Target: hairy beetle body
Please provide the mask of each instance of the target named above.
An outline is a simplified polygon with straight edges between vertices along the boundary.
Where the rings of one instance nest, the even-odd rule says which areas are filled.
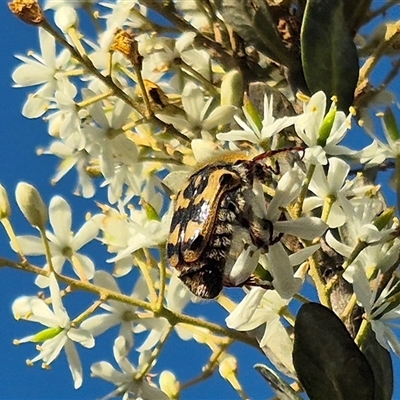
[[[275,152],[265,153],[252,159],[241,153],[228,155],[207,164],[191,175],[187,183],[177,194],[167,247],[168,263],[179,272],[179,277],[195,295],[205,298],[214,298],[220,293],[224,285],[230,285],[228,281],[223,272],[231,267],[240,253],[233,243],[244,242],[251,243],[266,252],[271,244],[279,240],[280,236],[274,238],[272,223],[255,215],[252,204],[254,199],[253,184],[255,179],[267,182],[276,171],[260,162],[271,154],[284,151],[279,150]]]

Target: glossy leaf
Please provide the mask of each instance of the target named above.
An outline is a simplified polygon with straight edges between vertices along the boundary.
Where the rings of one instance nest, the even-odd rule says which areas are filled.
[[[374,400],[374,375],[366,358],[354,342],[340,319],[331,310],[317,303],[309,303],[303,305],[299,310],[294,329],[294,339],[293,362],[299,379],[306,392],[311,400],[352,400],[357,399]]]
[[[369,11],[370,5],[371,7],[372,0],[360,0],[356,1],[343,1],[344,11],[344,16],[350,31],[355,33],[358,29],[368,17]]]
[[[393,368],[390,353],[377,342],[374,332],[370,331],[361,349],[367,359],[368,360],[373,372],[375,380],[375,400],[391,400],[393,395]]]
[[[226,21],[231,25],[235,32],[249,44],[253,46],[259,51],[271,58],[289,67],[293,66],[293,58],[285,47],[280,36],[275,27],[275,23],[269,10],[269,7],[264,0],[216,0],[218,10],[220,11]]]
[[[359,68],[357,51],[344,17],[342,0],[308,0],[303,20],[301,35],[301,51],[304,73],[307,84],[312,94],[322,89],[330,97],[334,95],[338,96],[338,108],[347,113],[354,99],[354,93],[358,80]]]
[[[278,375],[273,370],[266,366],[261,364],[257,364],[253,366],[264,378],[268,382],[270,386],[274,391],[277,399],[282,400],[302,400],[302,397],[294,391],[290,385],[286,382]]]

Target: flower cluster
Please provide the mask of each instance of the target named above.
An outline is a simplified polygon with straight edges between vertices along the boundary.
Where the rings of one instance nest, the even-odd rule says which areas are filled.
[[[173,13],[165,9],[176,29],[151,16],[160,11],[161,3],[134,0],[95,4],[101,27],[91,40],[81,30],[79,12],[66,1],[47,1],[45,8],[54,10],[54,23],[48,22],[45,10],[31,19],[38,26],[40,52],[17,57],[21,63],[11,75],[17,87],[33,87],[21,111],[26,118],[45,118],[51,143],[40,152],[61,159],[52,183],[57,183],[73,169],[79,178],[74,193],[95,200],[106,189],[106,200],[97,201],[98,211],[88,217],[75,234],[71,207],[62,196],[54,196],[47,207],[34,187],[21,182],[16,192],[17,204],[38,235],[16,235],[9,225],[10,207],[5,189],[0,191],[0,218],[21,261],[12,266],[38,274],[34,283],[43,290],[42,295],[17,297],[12,307],[15,318],[43,324],[45,329],[15,342],[39,342],[38,354],[29,363],[41,360],[46,368],[65,350],[76,389],[83,384],[83,372],[75,342],[91,349],[105,332],[118,327],[113,350],[119,371],[105,360],[91,365],[91,375],[113,383],[117,388],[106,397],[157,399],[175,398],[192,383],[180,384],[172,372],[162,370],[158,386],[155,380],[158,359],[171,335],[207,346],[212,353],[199,380],[204,379],[219,368],[221,376],[246,397],[237,377],[237,362],[227,349],[235,339],[262,348],[278,370],[291,379],[298,379],[292,360],[294,309],[310,295],[310,285],[322,303],[334,307],[331,295],[340,277],[352,285],[352,298],[341,319],[350,319],[355,306],[363,307],[364,329],[372,329],[379,343],[400,356],[400,342],[391,328],[399,318],[397,265],[400,245],[398,221],[372,176],[361,171],[395,159],[398,168],[400,130],[396,127],[394,115],[388,110],[382,115],[387,143],[375,136],[371,145],[355,151],[343,143],[352,129],[353,113],[339,110],[336,97],[329,100],[322,90],[309,97],[289,98],[299,111],[290,116],[276,113],[278,96],[264,93],[257,98],[246,95],[239,65],[231,66],[236,59],[208,35],[224,18],[217,13],[211,18],[212,6],[192,1],[173,1]],[[176,270],[167,264],[165,249],[174,212],[173,200],[193,173],[222,155],[238,154],[251,161],[264,152],[267,156],[244,195],[257,221],[268,221],[270,244],[262,248],[251,230],[251,221],[241,221],[242,236],[234,240],[235,260],[229,266],[219,265],[229,286],[243,286],[243,290],[224,289],[215,302],[228,311],[221,325],[189,314],[184,309],[208,308],[183,285]],[[194,235],[211,242],[215,221],[229,218],[217,211],[226,193],[219,193],[221,181],[205,176],[202,182],[210,186],[191,193],[184,206],[191,206],[199,194],[207,197],[201,212],[194,212],[186,230],[179,233],[179,241]],[[95,302],[82,306],[81,313],[71,320],[62,300],[73,296],[77,290],[96,294]],[[186,254],[216,250],[196,241]],[[192,270],[181,272],[195,277],[203,267],[196,263]],[[342,264],[333,280],[326,279],[327,271],[338,270],[338,258]],[[90,254],[91,246],[104,246],[104,254]],[[243,219],[235,203],[227,201],[234,215]],[[228,32],[221,28],[220,39],[225,44]],[[40,266],[31,265],[31,257],[40,257]],[[259,68],[266,61],[258,52]],[[288,92],[289,82],[279,97]]]

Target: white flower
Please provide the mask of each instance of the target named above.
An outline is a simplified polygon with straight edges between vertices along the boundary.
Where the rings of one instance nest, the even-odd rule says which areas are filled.
[[[210,57],[207,51],[195,49],[193,43],[196,34],[193,32],[185,32],[176,39],[169,37],[162,37],[146,33],[137,36],[136,39],[139,45],[138,47],[140,54],[144,57],[143,62],[146,80],[158,75],[158,79],[151,79],[153,82],[158,81],[161,76],[167,73],[175,73],[168,80],[159,82],[166,91],[170,92],[172,87],[177,86],[180,93],[182,90],[181,68],[175,64],[175,59],[181,59],[193,69],[207,79],[211,81],[210,70]],[[180,81],[178,84],[170,81]]]
[[[309,197],[304,201],[303,210],[306,212],[324,205],[325,201],[329,198],[332,202],[329,214],[326,222],[330,228],[335,228],[343,225],[346,221],[347,215],[343,207],[346,207],[348,197],[352,197],[357,195],[361,197],[365,195],[365,193],[373,188],[373,185],[365,185],[356,187],[349,181],[345,182],[351,167],[345,162],[338,158],[334,157],[329,159],[329,168],[326,176],[322,165],[316,165],[312,179],[309,186],[309,190],[316,194],[316,197]]]
[[[133,332],[134,324],[139,322],[139,318],[136,313],[137,307],[114,300],[108,300],[107,303],[103,303],[100,307],[108,313],[97,314],[84,321],[81,325],[82,328],[88,330],[95,337],[103,333],[116,325],[120,325],[119,336],[123,337],[129,348],[133,348]],[[115,280],[111,275],[104,271],[96,271],[93,279],[93,283],[98,286],[108,289],[115,292],[120,293],[120,290]],[[146,283],[142,277],[137,282],[131,294],[135,299],[142,300],[146,299],[148,292]]]
[[[385,142],[379,137],[374,133],[374,129],[369,127],[363,127],[368,134],[373,138],[373,142],[368,146],[361,150],[358,154],[362,163],[367,163],[370,165],[379,165],[383,163],[387,158],[397,158],[400,154],[400,139],[395,135],[400,133],[392,134],[389,131],[383,114],[381,119],[384,135],[386,142]],[[391,112],[390,108],[386,113],[390,113]]]
[[[144,341],[137,351],[144,352],[151,349],[161,340],[165,333],[171,326],[169,322],[164,318],[143,318],[133,331],[136,333],[141,333],[145,331],[149,331],[149,333]],[[194,300],[195,296],[190,292],[177,276],[176,274],[173,274],[166,289],[166,305],[169,310],[173,312],[181,312],[190,300]],[[193,338],[193,332],[187,329],[183,326],[176,325],[174,328],[181,339],[186,340]]]
[[[393,330],[400,328],[400,305],[386,312],[391,303],[386,301],[390,296],[398,291],[399,282],[394,283],[395,277],[390,280],[382,291],[377,297],[378,284],[375,284],[375,289],[371,290],[369,282],[363,268],[355,268],[353,271],[353,287],[358,299],[365,310],[365,318],[368,319],[379,343],[389,351],[391,349],[400,358],[400,342]],[[379,276],[375,279],[379,282]]]
[[[227,327],[242,331],[250,331],[266,323],[264,334],[260,341],[260,347],[266,346],[272,351],[273,357],[271,360],[275,365],[282,365],[290,372],[294,375],[294,369],[291,356],[293,348],[292,342],[287,331],[282,324],[280,320],[280,314],[284,308],[288,305],[290,299],[282,299],[276,291],[272,290],[266,290],[257,287],[251,289],[246,296],[235,309],[226,319]]]
[[[48,328],[36,334],[18,340],[16,343],[36,342],[44,342],[38,347],[39,353],[36,357],[29,361],[30,364],[40,360],[43,360],[43,367],[46,367],[54,361],[58,356],[64,347],[74,382],[74,386],[77,390],[82,384],[82,369],[79,357],[75,347],[74,342],[79,343],[85,347],[90,348],[94,346],[94,340],[91,334],[86,330],[74,327],[63,305],[57,281],[53,273],[49,275],[49,282],[52,308],[50,308],[45,301],[36,297],[25,297],[16,299],[12,305],[13,313],[16,319],[23,319],[40,323]]]
[[[273,111],[273,96],[270,97],[269,102],[266,94],[264,97],[264,117],[262,121],[262,127],[259,127],[245,107],[243,107],[243,112],[246,118],[247,123],[235,115],[234,119],[243,130],[232,130],[228,132],[217,134],[217,139],[225,141],[240,141],[238,140],[248,141],[255,144],[261,144],[266,140],[272,137],[285,128],[295,123],[297,117],[286,117],[275,119],[272,113]]]
[[[170,213],[166,213],[161,220],[149,219],[144,209],[136,210],[132,210],[130,216],[123,215],[123,213],[119,214],[116,210],[108,209],[107,216],[102,226],[103,234],[103,242],[109,246],[109,252],[118,253],[107,262],[116,262],[114,274],[120,276],[127,274],[130,270],[132,266],[132,253],[142,248],[152,248],[157,247],[165,242],[169,233],[170,219]]]
[[[20,56],[16,57],[25,63],[17,67],[13,73],[12,77],[18,87],[42,85],[36,92],[29,96],[23,108],[23,115],[29,118],[37,118],[47,111],[50,101],[54,94],[57,90],[71,98],[75,97],[77,91],[74,85],[69,81],[67,76],[70,57],[70,53],[66,50],[62,51],[58,57],[56,55],[56,49],[55,38],[43,29],[39,27],[39,36],[41,52],[41,57],[33,52],[29,53],[31,58]]]
[[[72,216],[71,209],[68,203],[60,196],[54,196],[50,202],[49,211],[49,219],[55,233],[46,230],[46,235],[49,242],[52,264],[54,269],[57,273],[61,273],[62,268],[66,260],[70,261],[75,272],[82,280],[88,280],[92,278],[95,270],[94,265],[90,258],[77,252],[84,246],[98,235],[99,225],[103,217],[101,214],[97,215],[88,220],[79,230],[75,235],[71,232]],[[28,235],[17,237],[24,254],[37,256],[45,254],[43,242],[40,238]],[[48,286],[48,278],[41,275],[36,278],[36,284],[43,288]],[[47,264],[44,269],[49,269]]]
[[[50,107],[58,110],[48,115],[45,119],[49,122],[49,133],[53,136],[60,137],[66,144],[79,150],[83,150],[86,144],[86,140],[81,129],[81,114],[85,114],[85,111],[79,112],[76,104],[72,97],[60,91],[56,91],[54,97],[54,103]]]
[[[207,100],[205,100],[202,90],[192,82],[188,81],[185,86],[182,93],[182,103],[186,116],[174,116],[160,113],[156,116],[166,123],[170,123],[178,130],[184,133],[193,133],[196,137],[200,137],[203,132],[209,132],[218,126],[230,123],[236,109],[236,107],[229,105],[221,106],[211,109],[211,105],[214,99],[211,97]]]
[[[52,179],[53,184],[57,183],[75,166],[78,176],[78,181],[76,189],[74,190],[74,194],[81,195],[85,198],[91,198],[95,193],[95,187],[91,178],[86,171],[90,163],[90,157],[86,150],[78,150],[74,147],[69,146],[61,141],[55,141],[50,144],[48,149],[41,150],[41,154],[51,154],[56,156],[61,159],[61,161],[57,168],[57,172]]]
[[[346,117],[342,111],[336,111],[336,107],[333,102],[327,115],[334,113],[334,120],[331,127],[327,137],[321,137],[321,129],[323,126],[326,130],[327,125],[325,120],[326,96],[324,92],[320,91],[313,95],[305,107],[304,112],[295,122],[295,129],[298,135],[308,147],[305,153],[305,159],[312,164],[321,164],[323,165],[327,163],[326,154],[333,155],[350,155],[356,152],[338,144],[344,137],[351,124],[351,113]]]
[[[253,210],[256,216],[262,220],[268,220],[272,225],[273,239],[278,239],[280,234],[289,234],[303,239],[312,240],[322,235],[328,226],[319,218],[313,217],[304,217],[294,220],[281,220],[282,209],[286,208],[291,202],[297,198],[302,185],[303,174],[298,168],[294,168],[282,176],[278,183],[274,196],[271,201],[267,206],[265,201],[263,189],[261,184],[257,179],[254,183],[253,191],[255,195],[255,199],[252,205]],[[253,271],[259,260],[263,267],[271,272],[273,279],[273,283],[274,287],[283,298],[291,298],[299,289],[301,284],[298,278],[293,277],[293,266],[298,264],[311,254],[306,255],[304,259],[297,258],[296,264],[292,263],[286,251],[279,241],[269,246],[269,251],[265,254],[261,254],[252,247],[247,247],[238,258],[236,262],[227,274],[233,276],[228,279],[234,284],[242,283]]]
[[[145,376],[137,380],[135,376],[139,373],[146,362],[146,354],[142,353],[139,359],[139,364],[137,368],[133,366],[127,357],[129,350],[123,337],[118,337],[114,343],[114,356],[121,370],[121,371],[116,370],[110,363],[104,361],[93,364],[91,368],[93,377],[98,377],[112,383],[118,387],[115,390],[101,399],[108,400],[117,396],[122,396],[123,400],[133,399],[152,400],[168,400],[168,396],[158,388]]]
[[[393,156],[390,150],[380,141],[374,140],[370,145],[365,147],[356,154],[359,158],[361,163],[369,166],[380,165],[388,158]]]
[[[348,200],[342,203],[346,216],[346,225],[345,235],[341,242],[334,238],[330,231],[327,232],[326,237],[327,243],[340,254],[348,258],[354,248],[357,244],[359,240],[369,244],[377,244],[382,247],[383,243],[391,237],[396,229],[396,225],[380,229],[373,223],[376,218],[386,207],[379,198],[369,198],[365,197]]]
[[[202,31],[209,27],[209,18],[205,15],[204,11],[199,9],[198,3],[194,0],[173,0],[176,7],[184,16],[186,20],[190,22],[190,24],[196,28],[197,30]]]

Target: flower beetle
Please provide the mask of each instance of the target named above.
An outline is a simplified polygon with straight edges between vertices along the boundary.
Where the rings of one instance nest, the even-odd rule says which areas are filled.
[[[281,236],[274,236],[272,222],[257,216],[253,208],[254,198],[253,185],[255,178],[265,183],[272,182],[272,174],[279,174],[279,164],[275,161],[272,166],[267,164],[266,160],[279,153],[298,150],[298,147],[267,152],[252,158],[243,153],[231,153],[215,159],[204,165],[190,176],[186,185],[177,193],[167,246],[168,263],[179,272],[179,277],[188,288],[197,296],[208,299],[217,297],[224,286],[232,286],[224,272],[232,266],[238,256],[237,243],[245,241],[253,244],[266,253],[270,245],[280,240]]]

